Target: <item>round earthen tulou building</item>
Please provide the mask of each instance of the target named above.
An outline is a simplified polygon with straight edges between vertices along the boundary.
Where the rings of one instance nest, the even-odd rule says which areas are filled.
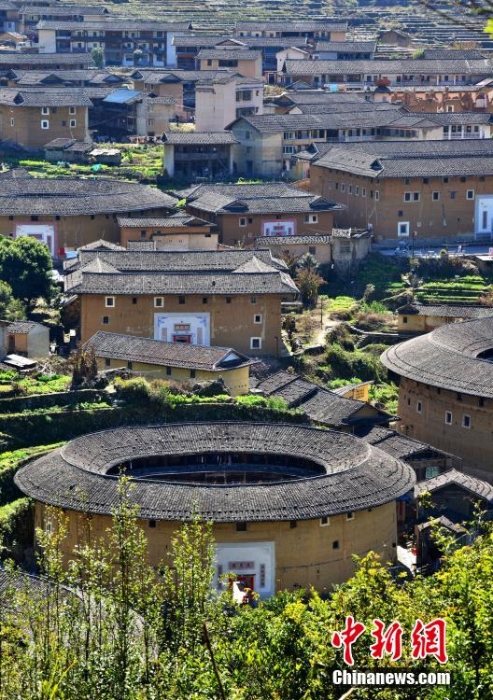
[[[493,309],[491,317],[444,325],[425,335],[417,337],[394,346],[385,351],[381,357],[383,363],[399,380],[399,400],[398,413],[401,419],[399,430],[405,434],[462,458],[464,468],[488,480],[493,481],[493,443],[492,439],[493,419]]]
[[[396,501],[413,488],[415,478],[411,467],[349,434],[294,425],[251,423],[218,423],[213,422],[121,428],[82,436],[23,467],[15,477],[16,485],[36,502],[36,524],[45,530],[53,527],[47,505],[62,509],[68,517],[68,537],[63,546],[67,558],[83,536],[85,519],[90,517],[93,535],[104,537],[118,498],[118,476],[124,472],[132,478],[131,500],[139,505],[139,523],[147,535],[150,564],[157,566],[167,555],[172,536],[181,522],[190,520],[196,512],[204,519],[213,522],[213,533],[217,542],[216,567],[217,577],[231,571],[265,598],[281,589],[312,585],[319,589],[346,580],[354,570],[353,553],[362,556],[372,549],[388,560],[394,558],[397,538]]]

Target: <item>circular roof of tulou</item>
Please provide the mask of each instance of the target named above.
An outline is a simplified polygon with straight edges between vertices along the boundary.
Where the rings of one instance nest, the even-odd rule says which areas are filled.
[[[477,396],[493,398],[493,308],[491,317],[444,325],[427,334],[412,339],[391,347],[382,354],[381,361],[392,372],[415,381],[456,392]]]
[[[205,423],[171,424],[120,428],[82,436],[21,468],[15,476],[15,482],[23,492],[37,501],[68,509],[110,516],[119,502],[118,475],[109,472],[136,459],[175,456],[229,454],[276,455],[277,460],[283,456],[318,465],[318,474],[287,481],[227,484],[178,483],[160,478],[133,481],[130,496],[131,501],[138,505],[140,518],[171,521],[190,520],[196,512],[201,518],[218,522],[307,520],[375,507],[392,501],[411,490],[415,482],[414,472],[409,466],[350,434],[295,425],[252,423],[215,422]],[[226,464],[214,470],[227,470]]]

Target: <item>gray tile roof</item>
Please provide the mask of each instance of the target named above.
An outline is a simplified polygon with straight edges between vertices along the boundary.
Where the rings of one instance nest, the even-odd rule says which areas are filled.
[[[230,272],[238,268],[254,256],[275,270],[288,271],[285,263],[273,257],[269,250],[259,250],[255,251],[235,249],[219,251],[188,251],[184,252],[166,251],[156,251],[152,253],[130,253],[124,250],[96,252],[88,250],[88,246],[79,249],[79,257],[71,262],[70,268],[83,267],[97,257],[107,262],[117,269],[123,272],[207,272],[211,271],[224,272]]]
[[[268,183],[270,184],[214,185],[201,185],[181,193],[187,198],[187,203],[190,207],[214,213],[229,213],[234,212],[240,215],[244,213],[264,213],[330,211],[341,208],[340,206],[321,197],[283,183]]]
[[[213,59],[245,60],[253,60],[260,59],[262,55],[260,51],[245,49],[234,49],[201,49],[196,57],[198,60]]]
[[[458,113],[453,113],[427,114],[426,117],[430,120],[444,126],[449,125],[455,125],[457,124],[462,125],[487,124],[492,122],[492,114],[487,113],[456,112]]]
[[[297,245],[317,245],[328,244],[332,241],[332,237],[322,234],[318,235],[296,235],[287,237],[285,236],[267,236],[269,237],[262,236],[255,238],[255,247],[262,247],[274,245],[286,246]]]
[[[60,84],[67,83],[82,82],[99,85],[101,84],[127,82],[124,77],[117,76],[103,69],[86,68],[88,69],[62,70],[26,70],[18,69],[12,70],[9,79],[14,80],[18,86],[38,85],[50,86],[59,82]]]
[[[337,111],[330,109],[326,111],[306,109],[307,114],[260,115],[239,118],[233,124],[241,120],[248,124],[261,133],[277,133],[286,131],[316,129],[339,129],[343,128],[392,126],[394,121],[407,119],[412,123],[426,120],[427,116],[403,114],[402,109],[397,106],[388,106],[384,109],[363,107],[360,111],[356,103],[351,110]]]
[[[474,396],[493,398],[493,362],[476,357],[481,353],[493,349],[493,315],[486,318],[441,326],[430,333],[404,342],[391,347],[382,354],[381,360],[387,368],[398,375],[406,377],[420,383]]]
[[[432,454],[438,457],[450,458],[451,455],[434,447],[387,428],[379,426],[374,426],[369,430],[357,428],[355,433],[365,441],[375,446],[396,458],[408,461],[415,459],[423,459],[424,455]]]
[[[415,315],[419,314],[424,316],[466,319],[477,319],[487,317],[493,315],[493,308],[483,306],[465,305],[445,305],[435,304],[426,305],[415,303],[411,303],[397,309],[398,315]]]
[[[186,30],[190,26],[189,23],[168,23],[148,21],[137,21],[133,18],[125,19],[117,17],[112,17],[105,20],[69,21],[71,20],[40,20],[36,26],[37,30],[54,30],[83,31],[91,31],[96,30],[104,32],[123,31],[169,31],[169,32]],[[155,37],[152,41],[165,41],[165,37]],[[88,40],[92,41],[92,36],[86,36]]]
[[[490,76],[492,72],[492,65],[489,59],[474,60],[460,59],[443,61],[443,60],[406,59],[392,60],[368,59],[364,60],[285,60],[285,71],[287,75],[295,76],[331,74],[336,75],[380,75],[387,76],[403,74],[407,75],[450,74],[478,75]]]
[[[2,325],[6,324],[6,328],[8,333],[17,334],[23,334],[28,333],[35,328],[47,328],[41,324],[36,322],[28,321],[0,321]]]
[[[142,362],[155,365],[185,368],[218,372],[252,364],[253,360],[238,352],[232,348],[209,346],[188,345],[176,343],[169,343],[149,338],[143,338],[127,335],[103,332],[98,332],[87,341],[84,346],[93,348],[97,357],[128,361]]]
[[[90,54],[86,53],[51,53],[31,54],[0,52],[0,67],[7,66],[11,68],[28,65],[39,66],[49,65],[58,66],[84,65],[86,67],[96,67]]]
[[[376,41],[357,41],[333,42],[324,40],[315,42],[314,53],[323,52],[354,53],[373,53],[376,49]]]
[[[331,18],[316,20],[298,20],[294,18],[290,21],[269,20],[264,22],[260,21],[237,21],[235,27],[237,32],[242,31],[257,31],[261,30],[282,31],[286,31],[291,33],[323,30],[328,31],[347,31],[347,22],[338,20],[335,18]],[[244,38],[239,36],[240,41]]]
[[[414,492],[416,500],[422,493],[429,492],[433,493],[450,485],[456,485],[467,491],[474,497],[483,499],[493,506],[493,486],[486,482],[463,473],[455,469],[451,469],[437,476],[419,483],[415,485]]]
[[[453,49],[441,48],[439,49],[425,49],[423,58],[426,60],[454,60],[459,59],[476,60],[480,60],[488,56],[478,49]]]
[[[13,88],[0,88],[0,104],[6,105],[28,107],[63,107],[68,106],[83,107],[91,107],[93,104],[82,88],[75,88],[71,87],[60,89],[52,88],[48,90],[44,89],[43,90],[27,89],[21,90],[17,87]]]
[[[193,216],[184,212],[177,212],[167,217],[157,218],[141,218],[117,217],[117,222],[120,227],[135,228],[167,228],[191,226],[195,227],[199,226],[214,227],[211,223]]]
[[[65,16],[70,14],[77,15],[101,15],[108,14],[108,10],[105,6],[91,5],[87,6],[79,5],[72,5],[64,3],[56,3],[58,4],[42,5],[23,5],[19,10],[20,15],[28,14],[33,15],[39,14],[44,15],[60,15]]]
[[[236,294],[266,294],[287,295],[291,298],[298,296],[298,291],[284,264],[272,257],[269,251],[198,251],[182,253],[163,251],[129,250],[124,252],[81,252],[79,261],[70,262],[66,267],[66,291],[72,294],[97,294],[188,295],[201,294],[210,296]]]
[[[257,295],[268,294],[298,296],[298,291],[288,274],[279,271],[237,274],[212,272],[184,272],[172,274],[146,273],[105,273],[81,271],[81,282],[67,287],[66,291],[73,294],[122,295],[207,295],[211,296],[236,295]]]
[[[309,416],[311,420],[336,428],[341,427],[358,419],[357,413],[365,406],[365,402],[344,398],[313,383],[303,380],[297,375],[283,371],[279,371],[258,384],[256,388],[267,395],[282,398],[287,402],[290,407],[298,408]],[[377,408],[375,409],[375,418],[378,414]]]
[[[130,498],[139,508],[139,518],[174,521],[191,519],[196,512],[205,519],[218,522],[307,520],[361,510],[391,502],[414,487],[415,477],[410,467],[348,434],[291,425],[228,423],[190,423],[114,429],[81,437],[20,469],[15,476],[16,486],[35,500],[74,510],[110,515],[117,500],[118,477],[106,474],[115,464],[126,463],[141,456],[236,453],[255,453],[297,456],[316,465],[320,475],[279,482],[229,485],[191,485],[162,480],[135,480]]]
[[[446,140],[405,142],[401,141],[366,142],[338,144],[325,144],[320,157],[314,159],[317,165],[373,178],[438,177],[456,177],[493,174],[493,141],[488,139],[468,139],[453,141]]]
[[[226,131],[222,132],[193,132],[187,133],[170,131],[163,134],[163,141],[168,144],[173,145],[227,145],[239,143],[238,139],[230,132]]]
[[[56,215],[71,216],[104,213],[123,213],[158,208],[170,209],[174,207],[176,200],[158,190],[145,185],[121,181],[98,179],[57,178],[52,179],[24,177],[20,179],[2,179],[2,187],[0,191],[0,216],[19,215]]]

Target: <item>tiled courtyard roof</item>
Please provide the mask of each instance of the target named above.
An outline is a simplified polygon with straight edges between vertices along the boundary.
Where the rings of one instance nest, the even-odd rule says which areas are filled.
[[[109,515],[118,503],[118,477],[106,473],[113,467],[140,457],[229,453],[285,455],[311,461],[324,471],[320,476],[270,483],[205,486],[154,480],[135,481],[130,497],[139,507],[139,516],[143,518],[174,521],[191,519],[196,510],[202,518],[219,522],[306,520],[374,507],[391,502],[414,487],[415,477],[410,467],[348,434],[293,425],[250,423],[191,423],[115,429],[88,435],[77,439],[22,468],[15,477],[16,485],[33,499],[60,507],[90,513]]]
[[[396,374],[426,385],[475,396],[493,398],[493,364],[491,360],[479,358],[478,355],[493,349],[493,314],[487,318],[445,325],[425,335],[412,339],[391,347],[382,354],[381,360],[387,368]]]
[[[0,216],[19,215],[58,215],[71,216],[138,211],[157,208],[174,208],[176,200],[158,190],[145,185],[114,180],[62,178],[49,179],[28,177],[20,179],[2,180],[2,186],[0,190]],[[51,92],[46,90],[46,100]]]

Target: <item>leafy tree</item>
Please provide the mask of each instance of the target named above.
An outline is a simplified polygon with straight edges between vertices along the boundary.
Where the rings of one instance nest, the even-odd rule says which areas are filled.
[[[51,257],[47,247],[42,243],[31,237],[23,236],[13,240],[6,237],[0,237],[0,279],[10,285],[14,297],[23,300],[29,309],[33,307],[38,298],[43,298],[50,301],[54,294],[52,275],[53,266]]]
[[[25,320],[26,316],[26,312],[25,307],[21,300],[14,298],[12,292],[10,285],[0,280],[0,319],[7,320]]]
[[[97,68],[102,68],[104,65],[104,53],[102,48],[100,47],[95,47],[91,50],[90,54]]]

